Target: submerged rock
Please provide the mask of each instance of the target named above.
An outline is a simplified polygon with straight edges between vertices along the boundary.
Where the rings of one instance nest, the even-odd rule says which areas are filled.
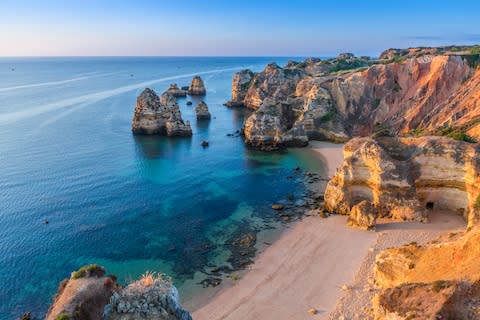
[[[188,94],[194,96],[202,96],[206,94],[206,91],[204,83],[200,76],[195,76],[192,80],[191,84],[188,90]]]
[[[209,120],[211,117],[211,115],[208,109],[208,105],[203,101],[201,101],[196,107],[195,109],[196,115],[197,120]]]
[[[185,123],[182,119],[179,106],[174,96],[166,92],[160,97],[152,90],[147,88],[137,97],[137,102],[132,121],[132,132],[136,134],[157,134],[169,136],[192,136],[192,130],[188,121]]]

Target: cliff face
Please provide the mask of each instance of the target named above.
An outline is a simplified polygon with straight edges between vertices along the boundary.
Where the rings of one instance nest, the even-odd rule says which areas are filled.
[[[136,134],[157,134],[171,136],[192,136],[192,131],[189,122],[184,122],[181,117],[180,109],[175,97],[166,92],[160,98],[153,90],[146,88],[138,97],[132,121],[132,132]]]
[[[479,249],[480,231],[478,227],[461,234],[450,234],[432,244],[421,246],[414,243],[397,248],[388,249],[377,255],[375,263],[375,284],[381,289],[373,300],[374,315],[376,320],[401,319],[480,319],[480,269],[478,268],[480,261]]]
[[[480,71],[475,71],[480,56],[467,52],[455,55],[444,48],[414,48],[405,50],[391,49],[382,54],[383,60],[368,60],[344,53],[335,59],[328,60],[308,59],[301,63],[289,62],[283,69],[274,63],[267,65],[263,72],[255,73],[245,69],[235,75],[232,82],[232,100],[226,105],[237,106],[242,105],[255,111],[245,122],[245,136],[247,144],[269,150],[291,145],[305,146],[305,140],[317,140],[344,141],[356,136],[366,136],[383,129],[402,135],[412,132],[434,133],[438,128],[448,126],[466,131],[469,135],[480,138],[480,112],[476,106],[479,99]]]
[[[442,209],[463,215],[470,226],[474,225],[480,216],[478,201],[480,190],[480,150],[478,145],[466,143],[443,137],[401,138],[380,137],[375,139],[369,138],[356,138],[347,143],[344,148],[344,163],[327,185],[325,193],[325,208],[329,211],[350,216],[350,223],[364,228],[364,216],[358,213],[363,211],[357,207],[361,201],[366,200],[375,208],[375,215],[389,217],[400,220],[415,220],[424,221],[427,217],[430,209]],[[374,227],[373,221],[366,227]]]

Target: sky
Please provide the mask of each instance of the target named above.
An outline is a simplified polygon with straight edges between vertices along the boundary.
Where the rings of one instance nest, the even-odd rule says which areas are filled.
[[[111,0],[0,0],[0,56],[331,56],[341,52],[352,52],[358,55],[378,55],[382,50],[393,47],[398,48],[414,46],[435,46],[451,44],[469,44],[480,43],[480,0],[405,0],[401,1],[377,0],[364,1],[278,0]]]

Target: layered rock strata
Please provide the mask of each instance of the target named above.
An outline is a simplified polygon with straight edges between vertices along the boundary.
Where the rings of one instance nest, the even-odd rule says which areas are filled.
[[[132,132],[136,134],[156,134],[170,136],[192,136],[192,130],[189,122],[184,122],[181,116],[180,108],[174,96],[166,92],[159,98],[153,90],[146,88],[138,97],[132,121]]]
[[[188,90],[188,94],[194,96],[201,96],[206,95],[206,89],[203,81],[201,77],[199,76],[194,76]]]
[[[204,101],[202,101],[195,107],[195,111],[197,120],[209,120],[211,117],[211,115],[209,111],[208,106]]]
[[[374,228],[374,220],[367,214],[401,220],[411,220],[426,221],[430,210],[447,210],[465,217],[469,226],[476,225],[480,216],[480,148],[478,144],[472,144],[445,137],[399,138],[379,137],[375,138],[354,138],[344,146],[344,162],[327,185],[325,193],[325,210],[350,216],[348,224],[365,228]],[[375,210],[364,210],[358,206],[366,207],[361,201],[367,201]]]
[[[405,135],[431,134],[442,128],[451,127],[465,132],[473,137],[480,138],[480,108],[474,108],[479,102],[480,71],[476,70],[480,57],[467,47],[464,52],[453,53],[444,48],[428,48],[396,49],[383,53],[379,61],[344,53],[331,60],[308,59],[300,63],[292,61],[282,68],[273,63],[268,65],[259,73],[244,70],[234,75],[232,83],[232,100],[226,104],[232,106],[244,106],[254,111],[245,123],[245,139],[248,144],[259,148],[273,150],[289,145],[303,146],[307,140],[345,141],[354,136],[366,136],[382,130],[388,130],[394,134]]]
[[[377,255],[375,262],[375,283],[380,289],[373,300],[373,311],[375,320],[398,319],[480,319],[480,270],[478,266],[480,262],[479,248],[480,230],[477,226],[470,230],[459,234],[447,234],[433,243],[422,246],[413,243],[397,248],[388,249]]]

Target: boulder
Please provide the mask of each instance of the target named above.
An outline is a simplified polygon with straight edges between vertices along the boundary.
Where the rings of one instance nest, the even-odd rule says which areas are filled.
[[[203,101],[202,101],[196,106],[195,111],[197,120],[209,120],[211,117],[211,115],[208,109],[208,105]]]
[[[364,230],[369,230],[374,228],[375,226],[377,215],[375,206],[374,208],[369,201],[364,200],[359,203],[353,206],[350,212],[349,219],[348,217],[347,223],[349,226],[358,228]]]
[[[194,76],[192,80],[191,85],[190,85],[188,90],[188,94],[194,96],[202,96],[206,94],[206,91],[204,83],[200,76]]]

